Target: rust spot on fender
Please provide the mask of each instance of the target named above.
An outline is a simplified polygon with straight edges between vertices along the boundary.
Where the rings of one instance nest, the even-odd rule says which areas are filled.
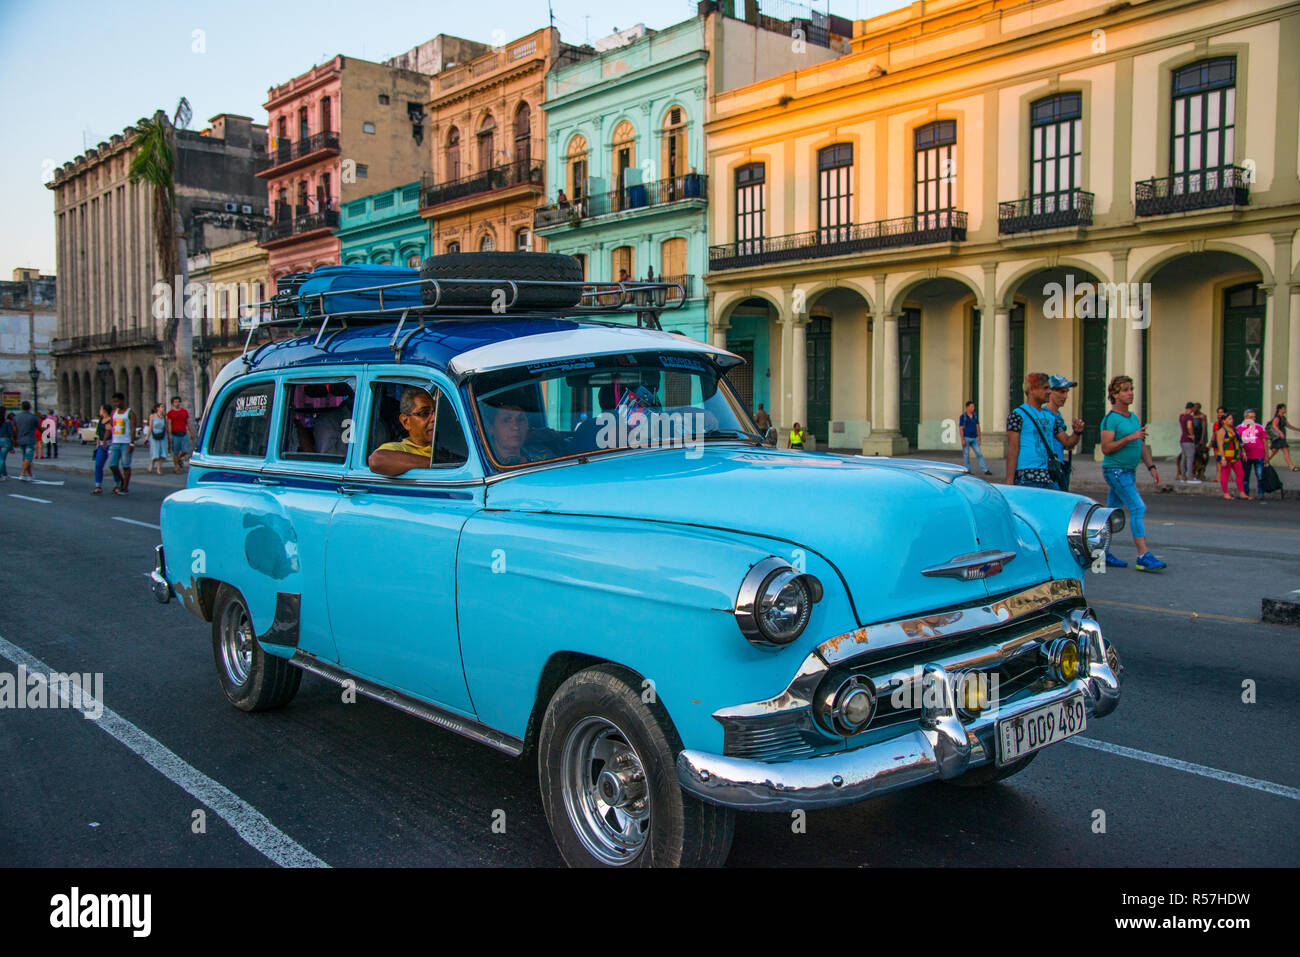
[[[181,601],[186,610],[200,618],[203,616],[199,594],[199,586],[197,581],[191,576],[188,586],[178,582],[173,585],[173,591]]]
[[[826,652],[833,653],[837,652],[842,643],[847,642],[864,646],[868,644],[868,629],[864,627],[829,639],[821,646]]]

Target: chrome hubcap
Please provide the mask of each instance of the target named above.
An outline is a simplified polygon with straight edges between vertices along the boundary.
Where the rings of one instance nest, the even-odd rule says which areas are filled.
[[[230,681],[236,685],[243,685],[248,679],[252,666],[252,659],[254,635],[250,619],[246,610],[241,602],[230,602],[226,607],[222,618],[220,634],[221,655],[223,666]]]
[[[586,717],[569,732],[562,752],[563,796],[567,814],[585,849],[602,862],[613,865],[625,864],[635,859],[643,849],[650,832],[650,801],[642,762],[625,735],[613,724],[604,718]]]

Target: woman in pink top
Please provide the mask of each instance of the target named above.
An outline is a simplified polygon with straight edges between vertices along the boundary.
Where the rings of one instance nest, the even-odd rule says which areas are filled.
[[[1244,453],[1243,459],[1245,492],[1249,497],[1251,474],[1255,475],[1256,493],[1260,494],[1260,483],[1267,453],[1266,430],[1257,420],[1255,409],[1246,409],[1242,423],[1236,430],[1241,440]]]

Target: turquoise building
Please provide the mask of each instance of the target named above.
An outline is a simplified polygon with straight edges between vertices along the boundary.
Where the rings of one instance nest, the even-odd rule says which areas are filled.
[[[418,267],[424,258],[430,255],[431,246],[428,221],[419,216],[419,186],[417,182],[400,187],[372,194],[344,204],[341,211],[340,226],[336,233],[341,242],[341,263],[346,264],[386,264]]]
[[[703,340],[707,335],[707,294],[702,278],[707,266],[707,177],[703,175],[706,74],[705,17],[696,17],[657,32],[638,27],[618,35],[618,41],[632,41],[597,53],[594,57],[553,69],[547,77],[547,100],[543,103],[547,132],[547,204],[535,211],[534,230],[550,252],[574,255],[582,261],[588,281],[618,280],[623,272],[631,279],[657,278],[682,283],[687,301],[682,309],[663,312],[662,327]]]

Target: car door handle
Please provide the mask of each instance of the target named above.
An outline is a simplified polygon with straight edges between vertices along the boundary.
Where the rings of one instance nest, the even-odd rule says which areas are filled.
[[[265,486],[279,486],[282,484],[281,480],[264,476],[258,476],[256,480],[258,484]]]
[[[356,485],[343,485],[338,488],[340,493],[345,495],[364,494],[371,492],[368,487]]]

